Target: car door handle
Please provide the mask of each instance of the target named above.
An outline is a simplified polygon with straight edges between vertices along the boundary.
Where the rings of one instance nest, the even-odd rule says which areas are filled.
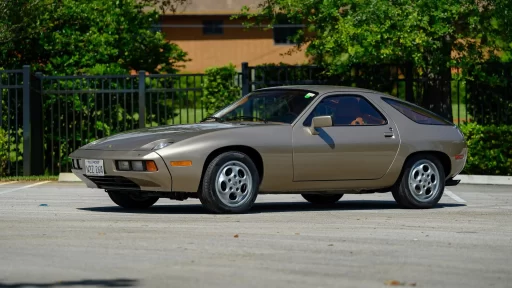
[[[392,132],[384,132],[384,136],[387,138],[389,138],[394,137],[394,133]]]

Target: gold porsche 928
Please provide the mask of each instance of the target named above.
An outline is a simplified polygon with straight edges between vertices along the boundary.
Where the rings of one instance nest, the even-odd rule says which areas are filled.
[[[336,202],[346,193],[358,194],[391,192],[398,205],[405,208],[430,208],[438,203],[446,186],[459,184],[453,178],[463,170],[467,157],[467,146],[463,135],[456,125],[429,111],[412,104],[378,92],[348,87],[326,86],[286,86],[257,90],[245,96],[197,124],[163,126],[126,132],[98,140],[81,147],[70,155],[73,161],[73,172],[90,188],[104,189],[115,203],[121,207],[135,209],[150,208],[160,197],[180,200],[199,198],[204,207],[215,213],[243,213],[249,211],[259,194],[301,194],[305,200],[315,204],[327,204]]]

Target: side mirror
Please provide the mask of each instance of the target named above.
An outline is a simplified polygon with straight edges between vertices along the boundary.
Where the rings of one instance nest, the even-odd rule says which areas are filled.
[[[333,126],[332,116],[319,116],[312,118],[311,126],[308,129],[312,135],[317,135],[320,133],[315,129],[318,128],[329,127]]]

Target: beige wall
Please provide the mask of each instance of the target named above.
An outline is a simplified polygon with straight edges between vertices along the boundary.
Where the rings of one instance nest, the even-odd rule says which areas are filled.
[[[294,53],[291,55],[282,55],[294,47],[291,45],[275,45],[273,41],[273,34],[271,30],[266,31],[256,28],[248,31],[243,28],[239,28],[225,27],[223,35],[203,35],[203,28],[175,28],[163,27],[162,32],[166,34],[166,38],[174,43],[178,44],[182,49],[188,53],[192,61],[185,64],[186,66],[185,71],[190,72],[202,72],[209,67],[226,65],[230,63],[235,64],[239,70],[242,62],[248,62],[250,66],[267,63],[276,63],[283,62],[289,64],[302,64],[308,61],[303,51]],[[189,16],[178,15],[174,16],[167,16],[162,20],[162,24],[202,24],[202,20],[224,20],[224,24],[241,24],[241,22],[236,20],[229,20],[229,16]]]

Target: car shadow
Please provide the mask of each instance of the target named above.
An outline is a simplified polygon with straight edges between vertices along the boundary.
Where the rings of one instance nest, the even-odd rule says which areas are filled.
[[[316,205],[306,202],[274,202],[256,203],[247,214],[264,213],[304,212],[319,211],[346,211],[369,210],[403,210],[394,201],[364,200],[350,200],[344,201],[342,200],[337,203],[328,205]],[[199,204],[181,204],[179,205],[156,205],[148,209],[135,210],[125,209],[118,206],[91,207],[77,208],[79,210],[94,212],[121,213],[134,213],[157,214],[211,214]],[[447,203],[440,203],[431,209],[438,209],[467,206],[463,204]],[[415,209],[411,209],[413,212]]]
[[[324,129],[320,128],[317,128],[319,133],[318,137],[319,136],[322,140],[324,140],[327,145],[332,149],[334,149],[336,145],[333,139],[330,135],[326,133]]]
[[[130,279],[98,279],[96,280],[89,280],[67,281],[62,281],[50,283],[32,283],[28,282],[24,283],[13,283],[9,284],[0,282],[0,288],[7,288],[30,287],[62,287],[83,286],[106,287],[133,287],[141,285],[138,280]]]

